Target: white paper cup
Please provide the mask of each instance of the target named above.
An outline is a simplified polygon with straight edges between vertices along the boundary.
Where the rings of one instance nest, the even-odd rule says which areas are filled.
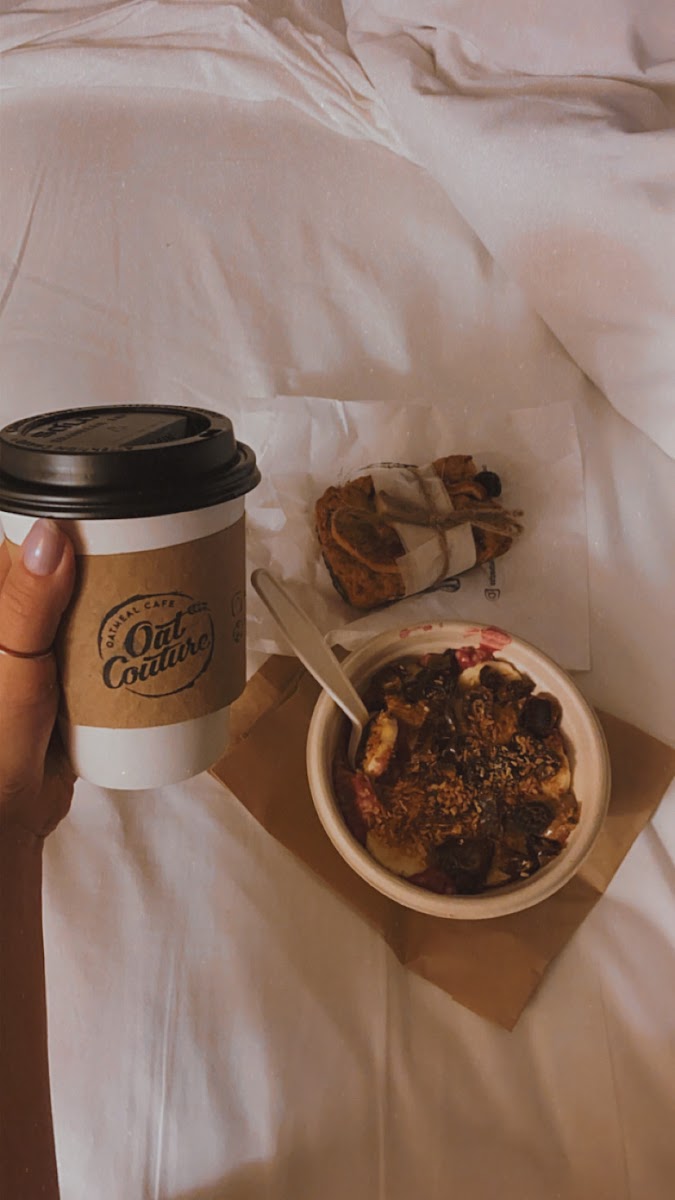
[[[227,748],[229,729],[229,704],[201,716],[160,725],[123,728],[71,722],[61,713],[58,726],[75,773],[88,781],[110,788],[143,789],[186,780],[212,765]],[[58,521],[75,546],[80,572],[85,562],[97,557],[107,562],[110,556],[144,555],[145,571],[153,561],[148,552],[194,546],[205,541],[212,547],[212,536],[233,528],[244,518],[244,497],[205,509],[142,519],[87,521]],[[243,638],[245,571],[242,539],[237,539],[236,560],[228,563],[228,578],[236,581],[220,595],[221,605],[237,623],[237,635]],[[132,602],[139,589],[130,583],[115,595],[107,592],[101,615],[128,602],[127,610],[139,608],[126,625],[137,617],[178,613],[179,609],[143,609],[148,599]],[[20,545],[36,519],[0,511],[0,516],[9,542]],[[69,639],[68,661],[62,661],[62,671],[75,692],[78,687],[78,647],[76,639]],[[171,575],[177,589],[190,598],[194,585],[187,572],[181,570]],[[118,669],[112,680],[116,685],[122,672]],[[244,682],[239,679],[235,690],[240,693]],[[154,699],[147,697],[144,702],[152,704]]]
[[[494,656],[510,662],[533,680],[538,689],[555,695],[561,704],[563,713],[561,727],[572,769],[572,785],[580,806],[580,819],[566,846],[553,861],[526,880],[470,896],[438,895],[408,882],[384,869],[350,833],[338,806],[332,783],[332,765],[345,717],[325,692],[319,697],[310,724],[307,743],[307,767],[309,783],[317,814],[331,842],[354,871],[374,888],[405,907],[434,916],[458,919],[482,919],[504,916],[536,905],[563,887],[579,869],[594,846],[605,819],[610,791],[610,764],[604,735],[596,716],[569,676],[544,654],[525,641],[489,627],[450,620],[383,632],[349,655],[341,664],[358,690],[363,690],[371,676],[386,664],[404,658],[458,647],[502,644]]]
[[[144,789],[185,780],[212,765],[228,746],[230,705],[245,687],[245,494],[259,479],[252,452],[234,441],[230,422],[208,411],[132,406],[43,415],[0,431],[0,517],[11,553],[15,553],[39,515],[55,518],[74,544],[77,568],[74,597],[62,621],[56,646],[62,693],[59,727],[74,770],[80,777],[109,788]]]

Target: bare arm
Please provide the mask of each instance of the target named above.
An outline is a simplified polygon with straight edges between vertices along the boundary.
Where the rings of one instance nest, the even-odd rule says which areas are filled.
[[[57,1200],[59,1194],[51,1110],[47,1045],[47,1022],[42,923],[42,854],[44,839],[68,810],[73,780],[66,766],[51,753],[46,769],[45,765],[57,707],[56,667],[50,648],[74,581],[72,547],[51,523],[40,522],[25,542],[22,557],[10,567],[6,546],[0,547],[0,1195],[25,1200]]]
[[[51,1111],[47,1050],[47,1025],[41,907],[42,846],[28,834],[23,837],[17,832],[0,834],[0,975],[2,990],[0,1001],[0,1176],[5,1196],[58,1197],[58,1188]]]

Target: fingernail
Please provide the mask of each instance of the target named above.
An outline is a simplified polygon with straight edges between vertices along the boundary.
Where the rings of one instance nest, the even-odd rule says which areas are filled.
[[[61,560],[65,544],[65,539],[58,527],[51,519],[40,519],[35,523],[24,541],[22,551],[22,557],[24,565],[28,571],[37,576],[47,576],[55,572]]]

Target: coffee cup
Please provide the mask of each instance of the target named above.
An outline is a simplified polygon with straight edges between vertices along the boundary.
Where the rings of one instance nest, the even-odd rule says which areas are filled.
[[[74,596],[61,625],[55,648],[61,683],[60,733],[76,774],[108,788],[141,789],[182,781],[209,767],[228,747],[230,705],[244,688],[246,671],[245,496],[260,480],[254,453],[236,440],[230,419],[210,410],[158,405],[132,405],[51,412],[17,421],[0,431],[0,516],[10,552],[13,556],[38,517],[53,518],[74,543],[77,566]]]

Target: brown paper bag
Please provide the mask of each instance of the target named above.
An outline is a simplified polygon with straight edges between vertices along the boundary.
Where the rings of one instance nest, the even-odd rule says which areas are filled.
[[[550,964],[602,895],[635,839],[651,817],[675,772],[675,751],[618,718],[599,713],[610,751],[613,782],[608,817],[596,846],[577,876],[555,895],[535,907],[507,917],[481,921],[448,920],[413,912],[384,897],[355,875],[332,846],[315,813],[305,770],[305,743],[312,710],[320,689],[296,659],[277,655],[266,662],[234,705],[231,748],[212,770],[214,776],[228,786],[266,830],[293,853],[382,934],[400,961],[419,975],[435,983],[464,1006],[506,1028],[512,1029]]]

